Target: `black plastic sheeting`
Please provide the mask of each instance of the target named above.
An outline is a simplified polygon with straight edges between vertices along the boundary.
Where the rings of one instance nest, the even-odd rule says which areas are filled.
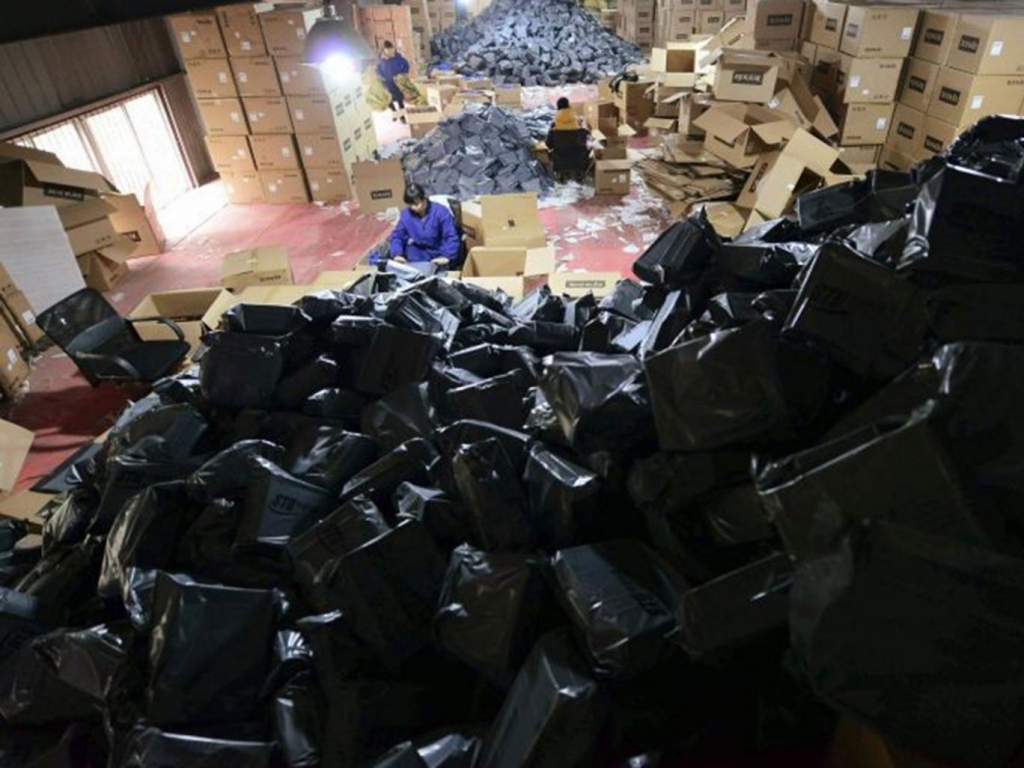
[[[821,758],[842,715],[879,734],[896,750],[940,764],[997,768],[1018,758],[1022,734],[1021,592],[1024,587],[1024,350],[1019,314],[1024,302],[1018,186],[1024,166],[1024,120],[993,117],[909,174],[880,173],[800,198],[796,217],[764,223],[729,242],[700,215],[674,225],[635,265],[645,283],[621,281],[607,297],[567,298],[543,288],[519,301],[455,281],[402,273],[371,274],[350,292],[323,291],[288,309],[242,305],[206,338],[200,364],[160,383],[120,416],[100,449],[66,478],[71,487],[48,504],[41,542],[14,520],[0,524],[0,765],[193,766],[491,768],[533,766],[763,765],[800,753]]]

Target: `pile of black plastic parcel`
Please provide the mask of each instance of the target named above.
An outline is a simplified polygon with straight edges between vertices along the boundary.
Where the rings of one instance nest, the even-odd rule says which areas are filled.
[[[467,22],[459,23],[434,36],[430,44],[436,62],[448,62],[459,74],[488,77],[498,84],[519,84],[527,86],[554,86],[569,83],[593,83],[605,76],[619,73],[626,65],[642,61],[641,50],[602,26],[596,17],[571,0],[495,0],[485,11]]]
[[[369,275],[348,292],[321,292],[290,307],[241,305],[228,312],[196,369],[164,382],[122,416],[97,459],[78,467],[82,482],[53,505],[40,548],[27,545],[18,523],[0,525],[2,764],[33,766],[442,766],[446,767],[699,765],[700,755],[726,756],[730,765],[762,765],[767,754],[814,755],[826,747],[839,712],[857,718],[898,745],[955,765],[999,766],[1015,756],[1024,727],[1018,704],[1024,692],[1024,526],[1024,351],[1021,313],[1024,120],[988,119],[912,176],[883,173],[801,198],[796,219],[773,221],[726,243],[698,216],[670,228],[633,266],[645,285],[623,280],[607,298],[562,298],[542,289],[518,302],[459,282],[386,271]]]

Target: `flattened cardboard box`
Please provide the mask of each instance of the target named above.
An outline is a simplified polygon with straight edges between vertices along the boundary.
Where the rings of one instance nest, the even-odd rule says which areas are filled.
[[[185,60],[185,66],[191,88],[196,98],[230,98],[238,95],[228,58],[205,58]]]
[[[172,16],[168,18],[174,40],[183,59],[206,58],[222,58],[228,55],[220,30],[217,18],[214,13],[190,13]]]
[[[259,56],[246,58],[232,59],[230,63],[237,94],[243,97],[279,97],[283,94],[274,60],[268,56]]]
[[[193,354],[198,347],[203,330],[202,317],[225,290],[218,288],[202,288],[160,292],[147,295],[127,316],[134,319],[158,317],[163,317],[173,321],[181,328]],[[142,340],[175,340],[177,336],[172,329],[160,323],[139,323],[135,328]]]
[[[848,7],[840,51],[851,56],[866,58],[902,58],[907,56],[913,43],[919,13],[919,9],[896,6],[873,5],[852,5]]]
[[[940,70],[935,82],[933,95],[926,113],[960,128],[965,128],[986,116],[998,114],[1017,114],[1024,96],[1024,76],[1004,75],[974,75],[958,71],[947,67]]]
[[[993,75],[997,74],[1008,75],[1024,73],[1024,47],[1021,43],[1024,38],[1024,16],[996,14],[962,14],[958,20],[953,42],[947,56],[946,65],[959,70],[976,74]]]
[[[256,167],[260,171],[293,170],[299,169],[300,165],[293,135],[289,134],[282,134],[278,135],[253,135],[248,138]]]
[[[216,12],[220,28],[229,56],[234,58],[262,56],[266,55],[266,48],[261,28],[256,14],[253,7],[244,5],[235,5],[218,8]]]
[[[249,130],[241,100],[237,97],[224,99],[196,99],[207,134],[211,136],[225,136],[229,135],[242,136],[249,134]]]
[[[612,292],[618,282],[622,277],[620,273],[612,272],[554,272],[548,276],[548,286],[554,295],[565,295],[575,298],[581,297],[592,293],[595,297],[600,298],[605,296]]]
[[[31,159],[23,159],[0,163],[0,205],[7,207],[33,206],[37,205],[63,207],[72,206],[116,190],[99,174],[71,169]]]
[[[904,104],[917,110],[923,111],[927,110],[933,95],[936,80],[940,71],[939,65],[914,58],[910,58],[906,61],[899,101]]]
[[[389,208],[402,207],[405,184],[401,160],[388,160],[380,162],[357,162],[352,165],[352,178],[361,212],[370,214],[384,212]]]
[[[205,136],[207,148],[215,169],[219,171],[254,172],[256,168],[246,136]]]
[[[757,105],[727,104],[718,104],[709,109],[693,123],[705,131],[704,147],[710,152],[738,168],[749,168],[755,164],[758,155],[790,138],[798,127],[790,121],[781,118],[769,109]]]
[[[262,246],[254,249],[232,253],[225,256],[223,261],[221,283],[224,288],[234,291],[253,286],[278,285],[292,285],[293,281],[290,263],[286,249],[278,246]]]
[[[244,172],[240,173],[230,172],[221,172],[221,177],[230,202],[234,204],[252,204],[265,202],[262,182],[257,172]]]
[[[141,205],[133,193],[124,195],[105,195],[101,198],[115,209],[110,215],[110,221],[115,231],[132,242],[135,247],[132,258],[156,255],[164,252],[164,243],[162,237],[158,237],[157,233],[150,221],[145,208]]]
[[[293,134],[293,125],[288,103],[284,97],[271,98],[257,97],[246,97],[242,99],[252,134]]]

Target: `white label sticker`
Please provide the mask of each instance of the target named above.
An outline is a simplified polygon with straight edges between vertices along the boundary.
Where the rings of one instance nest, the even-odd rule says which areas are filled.
[[[304,29],[300,27],[299,26],[296,30],[297,35],[298,39],[303,40],[305,39],[306,35],[306,33]]]
[[[290,148],[286,147],[282,147],[281,152],[282,156],[287,157],[291,157],[292,153]]]
[[[27,324],[31,324],[35,323],[35,316],[31,311],[27,310],[22,314],[23,321]]]
[[[244,157],[246,153],[243,149],[240,148],[236,150],[235,154],[236,158],[240,159]]]
[[[227,74],[222,72],[223,73],[218,73],[218,81],[223,84],[227,83],[229,79]]]
[[[887,118],[882,117],[877,119],[875,125],[875,129],[878,131],[884,130],[887,125]]]
[[[295,109],[295,119],[299,121],[304,121],[305,117],[304,110],[300,109]]]
[[[281,81],[286,84],[290,82],[291,77],[289,73],[285,72],[281,72],[280,75]]]
[[[849,80],[849,85],[851,88],[855,88],[859,86],[861,78],[859,75],[852,75]]]
[[[768,104],[769,108],[774,109],[778,108],[781,102],[779,98],[775,97]]]
[[[238,74],[238,78],[241,83],[246,83],[248,82],[248,78],[247,73],[243,72],[239,72]]]
[[[314,150],[312,146],[307,146],[303,148],[303,150],[305,155],[310,157],[314,155]]]
[[[251,122],[258,122],[260,118],[260,117],[259,113],[250,113],[249,117]]]
[[[973,110],[977,110],[981,108],[984,99],[983,95],[978,95],[973,97],[971,102],[970,109]]]
[[[240,46],[242,50],[248,51],[252,49],[252,45],[251,42],[247,41],[241,41],[241,42]]]
[[[13,349],[7,349],[7,358],[9,362],[10,366],[15,366],[18,360],[18,356]]]
[[[316,181],[311,181],[310,184],[312,191],[316,192],[320,190],[320,186],[318,182]]]
[[[230,113],[230,118],[231,122],[237,123],[241,123],[241,117],[240,113],[236,112]]]
[[[912,36],[913,32],[913,27],[903,27],[900,36],[901,40],[910,40]]]
[[[1003,49],[1003,41],[994,41],[990,48],[990,55],[994,57],[996,56],[1000,56]]]
[[[271,193],[276,193],[278,188],[276,184],[271,182],[268,186]]]
[[[180,35],[183,43],[187,44],[191,42],[191,33],[187,32],[188,31],[184,31],[180,33]]]

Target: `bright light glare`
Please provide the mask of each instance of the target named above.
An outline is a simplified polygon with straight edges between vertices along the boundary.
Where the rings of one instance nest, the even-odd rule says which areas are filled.
[[[470,6],[472,2],[472,0],[457,0],[459,5],[466,7]]]
[[[351,82],[357,79],[358,73],[355,61],[351,58],[340,54],[332,54],[323,61],[320,65],[321,72],[330,83],[336,85]]]

